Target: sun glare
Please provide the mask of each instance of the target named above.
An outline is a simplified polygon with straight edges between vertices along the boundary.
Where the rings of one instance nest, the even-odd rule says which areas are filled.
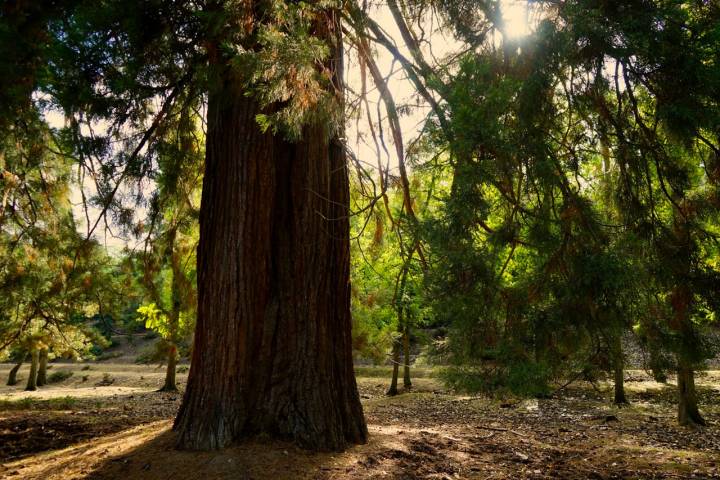
[[[518,38],[527,36],[530,32],[528,5],[528,1],[510,0],[501,0],[500,5],[505,26],[503,34],[511,38]]]

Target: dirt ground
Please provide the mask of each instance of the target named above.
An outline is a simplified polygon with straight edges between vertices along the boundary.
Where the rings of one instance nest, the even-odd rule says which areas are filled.
[[[304,479],[635,479],[720,478],[720,371],[707,372],[698,377],[701,406],[709,427],[696,430],[676,426],[674,386],[655,383],[641,371],[627,371],[627,390],[632,406],[621,408],[611,406],[609,384],[598,390],[580,383],[547,400],[500,400],[455,394],[427,374],[415,380],[412,390],[391,398],[385,397],[386,377],[360,376],[358,380],[370,434],[369,442],[339,454],[314,454],[285,443],[259,438],[216,452],[182,452],[173,449],[172,419],[180,403],[181,395],[153,391],[162,383],[163,369],[152,366],[100,362],[87,364],[54,365],[48,374],[61,370],[73,371],[72,377],[33,392],[23,392],[22,385],[0,388],[0,478],[15,479]],[[0,379],[5,380],[10,365],[0,365]],[[187,374],[181,373],[178,378],[182,389]],[[25,367],[19,377],[28,375]]]

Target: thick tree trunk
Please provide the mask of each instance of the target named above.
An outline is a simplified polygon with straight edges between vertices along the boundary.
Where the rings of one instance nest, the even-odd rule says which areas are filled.
[[[26,355],[22,354],[17,364],[10,370],[6,386],[13,386],[18,383],[17,378],[17,374],[25,360]]]
[[[224,74],[224,85],[210,94],[208,109],[208,128],[198,253],[198,315],[188,386],[175,424],[179,448],[218,449],[233,441],[262,432],[278,438],[290,439],[305,448],[338,451],[350,444],[366,442],[367,431],[357,390],[352,361],[349,270],[349,182],[343,147],[338,138],[319,125],[304,127],[302,140],[294,144],[269,132],[261,133],[255,118],[261,111],[255,100],[245,95],[242,82],[227,69]],[[316,34],[339,41],[338,19],[329,19],[323,27],[334,31]],[[340,46],[337,42],[332,70],[341,79]]]
[[[177,355],[177,348],[174,343],[169,346],[168,351],[167,366],[165,379],[163,387],[158,391],[171,392],[178,392],[176,381]]]
[[[404,388],[411,388],[412,384],[410,376],[410,341],[409,328],[406,324],[403,330],[403,339],[402,337],[403,345],[404,371]]]
[[[675,239],[679,248],[676,251],[676,256],[681,262],[682,269],[677,271],[678,282],[673,289],[669,299],[673,310],[673,315],[669,322],[672,330],[678,334],[680,341],[679,348],[676,352],[678,396],[678,424],[683,425],[706,425],[705,421],[699,413],[697,396],[695,386],[693,364],[688,357],[692,357],[693,350],[697,347],[694,341],[693,324],[690,315],[694,300],[694,295],[687,280],[691,275],[691,268],[693,253],[692,247],[694,243],[691,236],[686,214],[674,209],[674,229]],[[684,201],[680,207],[686,206]]]
[[[694,378],[694,370],[682,360],[678,360],[677,382],[678,386],[679,401],[678,408],[678,421],[680,425],[706,425],[705,419],[699,414]]]
[[[624,382],[624,363],[621,334],[618,334],[613,336],[612,356],[614,376],[614,403],[620,405],[627,404],[629,403],[625,395]]]
[[[47,348],[42,348],[39,353],[39,365],[36,382],[37,386],[43,386],[47,384],[47,370],[48,358],[49,352]]]
[[[31,349],[31,366],[25,390],[30,391],[35,391],[37,388],[37,376],[39,361],[39,353],[38,349]]]

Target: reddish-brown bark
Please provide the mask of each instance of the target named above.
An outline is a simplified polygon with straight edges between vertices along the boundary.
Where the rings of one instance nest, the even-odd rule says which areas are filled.
[[[198,314],[190,374],[183,403],[175,424],[180,448],[212,449],[260,432],[292,440],[303,447],[322,450],[338,450],[366,440],[367,433],[352,366],[349,269],[349,183],[343,147],[324,125],[306,125],[301,142],[291,143],[283,137],[259,130],[255,117],[261,111],[255,100],[247,96],[230,68],[225,70],[223,85],[210,94],[208,109],[208,131],[198,254]],[[341,70],[340,47],[337,43],[332,64],[338,80]],[[329,25],[333,36],[338,25]]]

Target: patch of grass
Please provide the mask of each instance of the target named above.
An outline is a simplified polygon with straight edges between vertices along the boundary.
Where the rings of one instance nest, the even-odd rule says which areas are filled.
[[[47,379],[50,384],[54,383],[58,383],[63,381],[73,376],[73,372],[68,370],[59,370],[52,373]]]
[[[86,371],[91,370],[91,366],[90,365],[87,365],[83,366],[81,370],[84,371]]]
[[[664,465],[669,469],[674,470],[683,474],[690,474],[693,469],[694,468],[690,465],[677,462],[669,462]]]
[[[73,408],[77,403],[77,399],[71,396],[66,396],[64,397],[53,398],[46,401],[47,404],[50,409],[59,410],[68,410]]]
[[[122,352],[103,352],[103,353],[97,356],[98,361],[104,361],[120,357],[122,356]]]
[[[149,364],[153,360],[153,356],[151,352],[147,351],[143,351],[138,355],[136,356],[135,361],[136,364],[145,364],[145,365]]]
[[[180,366],[176,369],[177,373],[186,373],[189,371],[189,367],[184,365],[182,366]]]
[[[392,375],[392,366],[355,366],[355,371],[356,377],[390,378]],[[438,376],[435,368],[429,367],[413,367],[411,364],[411,378],[435,378]],[[402,368],[401,366],[400,371],[401,381],[402,379]]]
[[[0,400],[0,410],[18,411],[25,410],[68,410],[74,408],[77,403],[77,399],[70,396],[66,396],[43,400],[39,400],[28,397],[26,397],[16,400]]]
[[[32,409],[34,402],[32,398],[26,397],[16,400],[0,400],[0,410],[27,410]]]

